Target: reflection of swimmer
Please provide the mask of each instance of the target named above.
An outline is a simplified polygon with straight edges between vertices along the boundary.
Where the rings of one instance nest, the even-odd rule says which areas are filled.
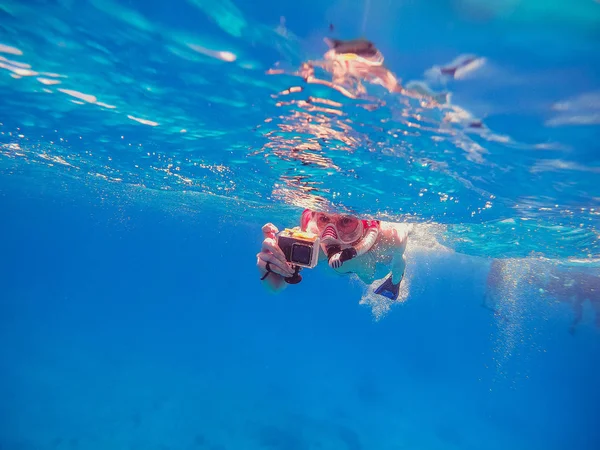
[[[397,299],[405,268],[405,258],[404,253],[411,226],[407,224],[397,224],[379,221],[363,220],[350,216],[321,213],[305,209],[301,217],[301,229],[319,236],[321,244],[319,255],[319,261],[326,259],[331,268],[341,274],[354,273],[364,282],[368,284],[388,273],[388,275],[383,283],[375,289],[375,293],[393,300]],[[294,272],[277,243],[278,228],[269,223],[263,226],[264,239],[261,251],[257,256],[257,265],[262,275],[263,284],[270,290],[276,292],[287,286],[285,279],[293,276]]]
[[[333,82],[342,81],[348,77],[366,80],[374,84],[380,84],[391,92],[401,92],[402,89],[396,78],[383,64],[384,58],[380,51],[376,48],[372,42],[362,39],[347,41],[326,39],[326,43],[329,45],[330,49],[325,55],[325,59],[332,62],[333,66]]]
[[[583,305],[587,299],[595,312],[595,318],[596,326],[600,328],[600,278],[599,274],[592,274],[581,271],[560,271],[556,270],[550,275],[550,279],[544,290],[546,295],[558,301],[570,303],[573,309],[575,316],[569,330],[572,335],[583,318]]]
[[[330,49],[325,53],[323,61],[311,61],[304,64],[301,70],[301,75],[309,82],[327,85],[352,98],[367,93],[361,81],[382,85],[391,92],[404,92],[395,75],[383,65],[384,57],[371,41],[363,39],[345,41],[334,39],[324,38]],[[314,67],[320,67],[332,74],[332,82],[316,79],[314,75]]]
[[[346,97],[355,99],[366,94],[366,90],[362,83],[366,82],[383,86],[391,93],[397,93],[426,102],[433,106],[447,104],[449,97],[448,93],[435,93],[424,82],[411,82],[404,89],[396,76],[383,64],[384,58],[382,54],[373,43],[365,39],[359,39],[346,41],[326,38],[324,39],[330,49],[324,55],[323,60],[305,62],[297,73],[308,83],[324,85],[336,90]],[[315,77],[315,66],[332,74],[332,80],[329,81]],[[281,71],[274,70],[269,73],[281,73]]]

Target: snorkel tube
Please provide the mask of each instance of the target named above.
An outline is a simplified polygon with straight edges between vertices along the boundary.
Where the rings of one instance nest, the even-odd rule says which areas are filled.
[[[372,248],[378,238],[379,232],[379,227],[376,221],[369,222],[363,220],[363,224],[367,230],[359,241],[352,246],[342,249],[341,246],[336,244],[328,246],[326,251],[328,260],[329,266],[335,269],[342,267],[343,263],[356,257],[364,254]]]

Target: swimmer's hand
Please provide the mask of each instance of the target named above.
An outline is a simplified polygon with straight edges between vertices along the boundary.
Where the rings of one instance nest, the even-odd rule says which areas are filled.
[[[411,226],[406,225],[402,225],[394,226],[391,230],[391,236],[394,246],[403,251],[406,247],[408,235],[412,228]]]
[[[272,223],[267,223],[262,228],[264,236],[261,250],[257,255],[257,267],[261,273],[261,277],[266,276],[265,280],[269,280],[271,277],[275,277],[283,279],[294,275],[294,270],[286,260],[285,256],[277,243],[277,239],[276,234],[279,230]],[[267,275],[267,263],[271,273]]]

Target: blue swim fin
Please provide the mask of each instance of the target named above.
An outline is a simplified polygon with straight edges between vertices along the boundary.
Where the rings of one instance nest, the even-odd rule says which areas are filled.
[[[400,282],[395,285],[392,281],[392,274],[390,274],[386,280],[374,291],[375,293],[386,297],[392,300],[397,300],[399,294]]]

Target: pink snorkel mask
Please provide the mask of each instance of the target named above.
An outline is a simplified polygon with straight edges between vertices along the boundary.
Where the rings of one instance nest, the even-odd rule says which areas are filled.
[[[329,215],[321,213],[317,213],[315,217],[316,226],[319,231],[321,242],[326,245],[333,245],[335,244],[348,246],[360,240],[363,234],[363,227],[362,222],[356,218],[347,216]]]
[[[319,235],[321,239],[321,246],[329,261],[329,265],[334,268],[340,268],[343,262],[363,254],[371,248],[377,239],[379,232],[378,222],[363,221],[351,216],[320,213],[306,210],[302,213],[301,224],[303,230]],[[365,233],[365,222],[369,227]]]

